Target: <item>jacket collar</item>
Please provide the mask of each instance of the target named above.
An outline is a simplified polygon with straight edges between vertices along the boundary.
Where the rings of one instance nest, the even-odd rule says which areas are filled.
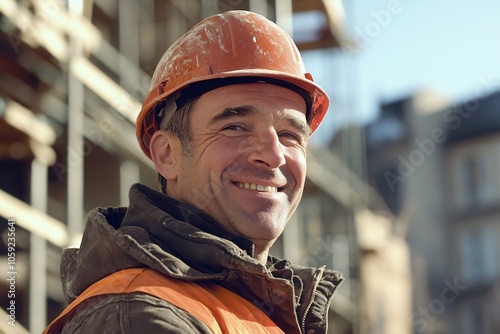
[[[156,222],[146,218],[145,216],[149,216],[149,212],[144,212],[144,205],[148,204],[152,205],[173,218],[173,219],[187,223],[196,228],[217,237],[231,241],[247,253],[251,257],[253,257],[254,251],[254,244],[248,239],[238,236],[233,235],[224,230],[214,219],[202,211],[186,203],[177,200],[141,184],[135,184],[131,189],[129,194],[130,200],[130,204],[123,222],[121,226],[137,226],[144,227],[147,231],[156,230],[155,226]],[[157,238],[162,239],[160,234]]]

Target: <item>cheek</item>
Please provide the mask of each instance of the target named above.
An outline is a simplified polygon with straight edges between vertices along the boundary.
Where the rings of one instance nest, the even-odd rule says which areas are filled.
[[[212,145],[207,147],[203,150],[202,154],[198,156],[195,161],[196,163],[196,168],[200,174],[204,172],[204,171],[208,171],[210,175],[209,178],[220,178],[221,173],[236,159],[238,155],[238,151],[236,145],[229,145],[232,143],[222,143],[219,145]]]
[[[306,158],[304,152],[295,150],[289,154],[287,159],[287,163],[292,174],[296,180],[296,181],[299,186],[303,186],[305,181],[307,168],[306,167]]]

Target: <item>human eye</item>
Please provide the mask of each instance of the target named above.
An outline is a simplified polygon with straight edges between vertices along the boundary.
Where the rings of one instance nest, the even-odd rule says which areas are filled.
[[[241,125],[233,124],[229,124],[231,125],[226,125],[222,127],[222,131],[243,131],[244,129],[245,128]]]
[[[282,142],[283,143],[287,145],[304,145],[306,141],[306,139],[301,135],[297,133],[290,131],[282,131],[278,134]]]

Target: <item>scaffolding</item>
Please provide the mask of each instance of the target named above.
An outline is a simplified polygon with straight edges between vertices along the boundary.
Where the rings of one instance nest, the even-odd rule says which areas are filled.
[[[62,248],[79,245],[86,213],[95,206],[127,206],[128,190],[133,183],[141,182],[156,188],[156,174],[151,163],[142,153],[136,142],[134,123],[142,101],[148,92],[151,73],[165,49],[182,34],[204,17],[230,9],[244,9],[260,13],[275,21],[292,35],[294,30],[292,17],[299,12],[316,11],[324,14],[326,24],[318,38],[297,43],[300,49],[335,48],[346,42],[341,25],[342,8],[339,1],[285,0],[190,1],[120,0],[109,1],[99,0],[33,0],[29,1],[1,0],[0,5],[0,70],[0,160],[0,216],[4,223],[0,232],[5,236],[8,219],[16,220],[17,302],[16,321],[34,333],[41,332],[48,322],[58,314],[65,305],[59,281],[59,256]],[[280,255],[301,262],[313,259],[309,254],[312,246],[299,232],[307,225],[312,239],[320,237],[325,229],[334,235],[350,237],[327,240],[331,247],[340,245],[345,252],[314,260],[319,265],[343,265],[347,275],[358,272],[356,263],[359,252],[354,227],[357,212],[366,210],[373,198],[360,196],[366,190],[361,180],[358,188],[344,182],[342,187],[324,187],[325,180],[341,181],[343,176],[333,171],[324,160],[328,153],[310,153],[309,185],[305,193],[307,203],[325,203],[314,216],[309,209],[300,209],[274,250]],[[332,316],[339,322],[335,333],[354,333],[359,312],[356,295],[340,294],[332,309]],[[332,218],[330,202],[339,210],[336,218]],[[0,296],[2,306],[9,303],[5,296]],[[341,263],[341,258],[351,259],[346,263]],[[355,273],[350,282],[356,281]]]

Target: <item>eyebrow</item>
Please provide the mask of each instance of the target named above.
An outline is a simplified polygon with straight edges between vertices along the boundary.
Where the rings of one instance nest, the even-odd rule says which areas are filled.
[[[229,119],[233,117],[255,115],[258,113],[257,109],[252,106],[243,106],[226,108],[220,113],[216,115],[211,119],[210,124],[216,123],[219,121]],[[299,117],[289,110],[285,110],[284,112],[280,114],[278,118],[287,122],[292,126],[306,139],[310,136],[311,132],[310,128],[307,122],[303,119]]]
[[[257,114],[257,110],[252,106],[241,106],[237,107],[232,107],[226,108],[220,113],[216,115],[210,120],[210,124],[213,124],[219,121],[228,119],[233,117],[240,116],[254,115]]]

